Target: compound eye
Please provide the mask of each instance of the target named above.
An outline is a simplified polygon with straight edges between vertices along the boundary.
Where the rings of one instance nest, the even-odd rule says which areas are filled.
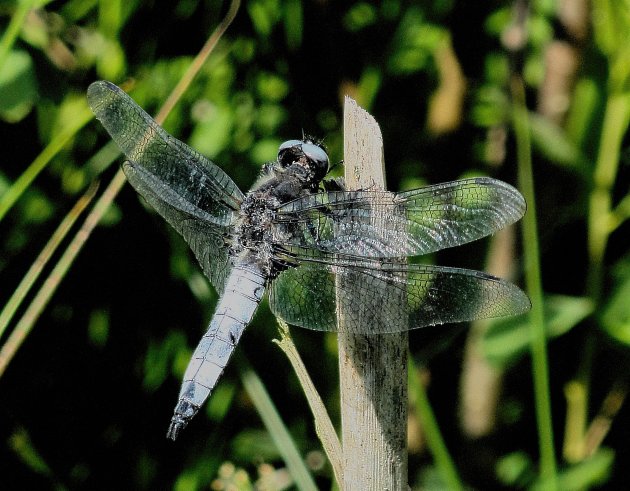
[[[312,160],[317,162],[326,163],[327,167],[329,161],[328,156],[325,150],[318,146],[314,144],[308,143],[302,143],[302,150],[307,157]]]
[[[302,153],[301,148],[303,141],[299,140],[288,140],[281,144],[278,151],[277,160],[283,168],[291,164],[295,158],[299,157]]]
[[[302,143],[302,150],[304,154],[312,164],[314,173],[318,180],[324,178],[329,168],[329,159],[325,150],[315,144],[309,143]]]
[[[300,140],[289,140],[284,142],[279,146],[279,150],[278,152],[279,154],[285,150],[296,146],[301,146],[304,142]]]

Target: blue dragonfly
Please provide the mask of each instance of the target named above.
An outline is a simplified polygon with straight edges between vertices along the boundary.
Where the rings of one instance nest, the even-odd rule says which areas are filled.
[[[373,190],[346,191],[340,181],[326,181],[330,161],[324,147],[312,139],[290,140],[280,144],[276,161],[264,165],[258,179],[245,195],[221,168],[165,131],[119,87],[103,80],[90,85],[87,98],[92,111],[126,156],[122,168],[130,184],[189,244],[203,271],[220,296],[216,310],[187,367],[167,437],[175,440],[212,392],[266,291],[272,312],[290,324],[316,330],[367,334],[381,334],[433,325],[520,314],[531,308],[529,299],[516,285],[481,272],[459,268],[407,263],[403,259],[469,243],[493,233],[520,219],[527,207],[521,193],[503,181],[482,177],[454,181],[399,193]],[[341,326],[337,318],[339,302],[353,302],[358,291],[361,298],[357,312],[350,310]],[[376,325],[360,322],[367,316],[387,320]]]

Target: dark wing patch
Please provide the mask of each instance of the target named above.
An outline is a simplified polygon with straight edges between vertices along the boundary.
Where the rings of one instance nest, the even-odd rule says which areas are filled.
[[[303,263],[300,267],[286,270],[271,284],[269,300],[272,311],[288,323],[315,330],[373,334],[403,331],[432,325],[519,314],[528,310],[531,304],[525,293],[513,284],[483,273],[466,269],[366,260],[359,264],[348,264],[341,260],[336,264]],[[344,310],[344,324],[338,324],[337,311]]]

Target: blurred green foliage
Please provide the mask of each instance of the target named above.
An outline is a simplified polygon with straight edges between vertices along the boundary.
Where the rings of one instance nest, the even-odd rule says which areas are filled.
[[[560,489],[623,488],[627,480],[619,463],[628,460],[629,413],[624,400],[630,366],[629,172],[626,135],[630,118],[630,1],[592,0],[592,10],[574,11],[584,26],[569,24],[558,0],[527,1],[526,22],[518,23],[518,1],[467,2],[463,0],[317,2],[294,0],[253,0],[244,2],[234,22],[163,125],[165,129],[219,163],[243,190],[253,182],[262,163],[274,159],[280,142],[306,134],[324,138],[333,162],[342,160],[341,98],[349,94],[374,115],[383,131],[389,189],[395,190],[472,175],[492,175],[513,183],[516,175],[510,82],[516,72],[525,80],[529,105],[546,316],[551,387]],[[239,379],[239,369],[231,364],[201,416],[174,445],[163,438],[189,356],[213,310],[216,294],[203,278],[184,242],[146,207],[129,188],[124,190],[100,223],[0,380],[1,473],[5,489],[231,489],[286,489],[296,485],[278,447]],[[0,173],[0,305],[6,302],[59,223],[94,180],[109,184],[121,159],[87,109],[84,92],[91,81],[104,78],[123,86],[144,109],[155,114],[227,11],[227,4],[209,0],[175,0],[171,2],[73,0],[55,1],[4,0],[0,2],[0,133],[3,145]],[[490,323],[477,345],[501,376],[495,422],[490,438],[473,438],[456,424],[465,408],[457,393],[467,343],[448,326],[411,333],[411,356],[431,373],[428,395],[461,480],[477,489],[541,487],[531,386],[527,317]],[[302,457],[320,448],[303,395],[280,351],[272,344],[274,320],[264,305],[238,348],[259,375]],[[338,418],[335,336],[294,330],[297,345],[334,420]],[[444,489],[444,472],[426,448],[414,412],[410,411],[410,486],[414,489]],[[439,263],[484,269],[489,240],[436,255]],[[549,49],[561,43],[570,48],[569,75],[548,92],[555,68],[565,68]],[[309,466],[320,490],[333,487],[331,466]],[[585,398],[576,405],[562,399],[563,387],[572,381],[581,384]],[[520,282],[519,241],[511,249],[510,272]],[[0,339],[0,346],[34,297],[31,293]],[[596,421],[607,421],[609,430],[598,436]],[[605,405],[614,392],[621,401]],[[545,101],[557,112],[544,112]]]
[[[527,319],[522,317],[496,319],[490,320],[490,325],[484,336],[483,345],[484,355],[490,363],[501,366],[513,364],[522,356],[528,352],[531,336]],[[592,302],[587,298],[574,297],[555,295],[549,295],[545,303],[545,324],[548,338],[556,337],[566,333],[590,315],[594,309]]]

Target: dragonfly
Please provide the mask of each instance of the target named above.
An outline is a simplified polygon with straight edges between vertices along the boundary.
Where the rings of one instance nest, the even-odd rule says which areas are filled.
[[[325,147],[315,139],[289,140],[280,145],[276,161],[264,164],[257,180],[245,194],[222,169],[189,146],[167,133],[119,87],[107,81],[96,81],[88,87],[87,98],[92,111],[127,158],[121,166],[130,184],[188,243],[208,280],[220,295],[215,312],[186,369],[167,437],[174,441],[210,395],[266,292],[272,312],[289,324],[314,330],[372,335],[404,331],[426,326],[521,314],[531,308],[527,295],[514,284],[482,272],[452,267],[410,263],[405,259],[464,244],[492,234],[521,218],[526,210],[525,200],[515,188],[499,180],[482,177],[454,181],[397,193],[372,189],[349,191],[340,180],[326,179],[330,165]],[[350,312],[340,321],[339,308],[342,303],[360,306]],[[369,317],[385,320],[376,324],[361,321]]]

